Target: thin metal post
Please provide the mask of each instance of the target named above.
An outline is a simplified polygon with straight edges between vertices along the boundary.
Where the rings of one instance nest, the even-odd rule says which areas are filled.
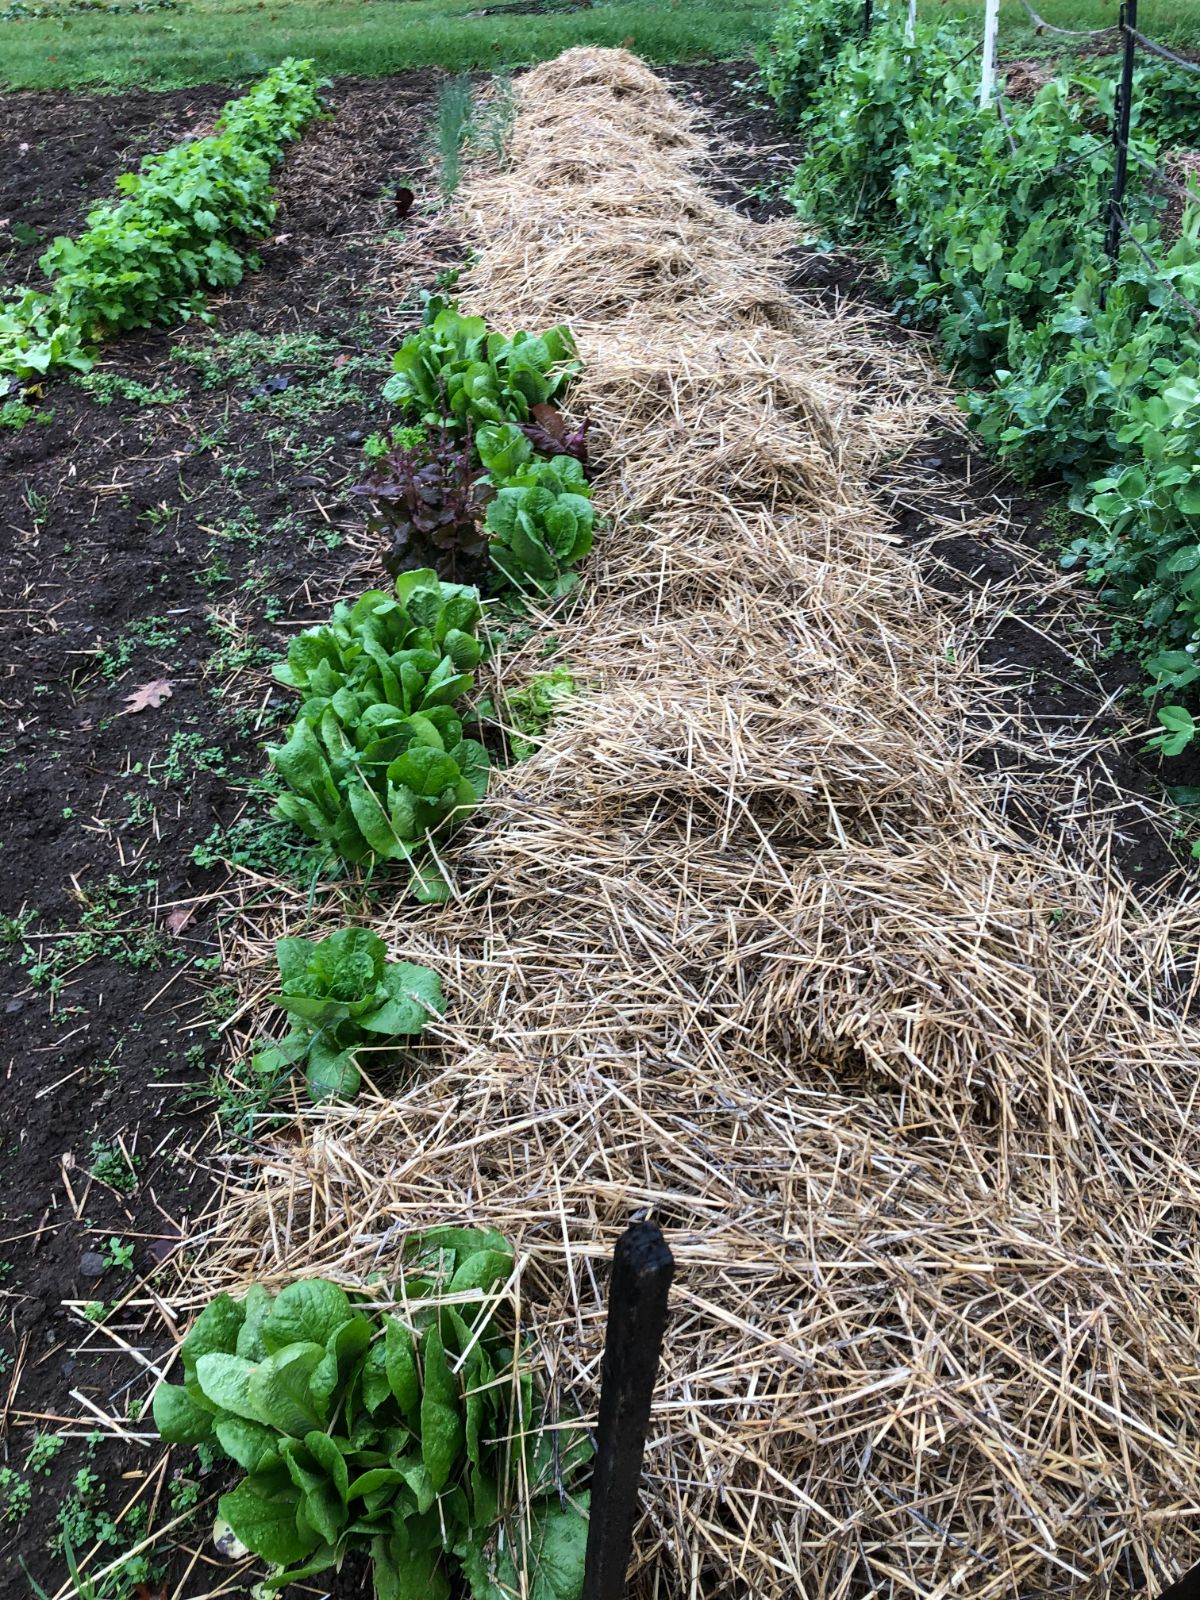
[[[986,0],[985,11],[981,77],[980,86],[980,107],[986,109],[991,103],[994,88],[996,39],[998,30],[999,0]]]
[[[872,25],[873,11],[873,0],[863,0],[863,13],[862,30],[864,37],[869,34]]]
[[[596,1463],[593,1476],[582,1600],[624,1600],[644,1448],[666,1321],[668,1292],[674,1271],[674,1260],[659,1228],[650,1222],[633,1223],[618,1241],[614,1252],[598,1418]]]
[[[908,6],[904,32],[904,43],[911,46],[914,42],[917,17],[917,0],[908,0]]]
[[[1132,103],[1133,76],[1136,47],[1137,0],[1122,0],[1119,25],[1123,33],[1124,45],[1121,74],[1115,111],[1113,137],[1115,148],[1114,176],[1104,250],[1110,261],[1115,261],[1119,252],[1122,228],[1122,206],[1127,182],[1128,152]]]

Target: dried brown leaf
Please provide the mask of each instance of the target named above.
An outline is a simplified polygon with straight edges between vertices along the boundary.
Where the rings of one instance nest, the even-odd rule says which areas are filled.
[[[136,714],[148,708],[156,708],[172,696],[173,690],[171,682],[166,679],[156,679],[138,688],[126,697],[123,714]]]

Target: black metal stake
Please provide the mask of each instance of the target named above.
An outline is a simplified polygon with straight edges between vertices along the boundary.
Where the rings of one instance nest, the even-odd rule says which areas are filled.
[[[1157,1600],[1200,1600],[1200,1564],[1192,1569],[1159,1595]]]
[[[863,0],[863,17],[862,30],[864,36],[868,35],[871,29],[873,14],[873,0]]]
[[[674,1271],[674,1260],[659,1228],[650,1222],[633,1223],[618,1241],[614,1251],[598,1419],[596,1464],[593,1476],[582,1600],[624,1600],[644,1448],[667,1317],[667,1298]]]
[[[1114,121],[1115,167],[1105,246],[1105,251],[1110,261],[1115,261],[1120,247],[1122,224],[1122,205],[1126,188],[1135,55],[1138,44],[1134,35],[1137,25],[1137,0],[1123,0],[1119,15],[1119,25],[1123,32],[1124,46],[1121,75]]]

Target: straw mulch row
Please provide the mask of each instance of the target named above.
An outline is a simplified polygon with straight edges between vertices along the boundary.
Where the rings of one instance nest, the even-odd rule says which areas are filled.
[[[384,930],[397,953],[439,968],[453,1009],[408,1084],[303,1118],[230,1187],[177,1303],[185,1314],[216,1289],[319,1271],[356,1284],[389,1267],[407,1230],[452,1220],[500,1227],[519,1247],[521,1314],[537,1334],[558,1406],[594,1414],[603,1324],[604,1263],[622,1226],[643,1210],[664,1226],[678,1262],[671,1327],[648,1453],[633,1595],[778,1597],[1107,1595],[1196,1558],[1200,1484],[1198,1266],[1200,1035],[1186,1020],[1198,919],[1180,899],[1140,906],[1104,866],[1104,831],[1082,814],[1067,844],[1007,822],[1001,780],[972,775],[970,753],[991,736],[994,686],[944,647],[967,608],[924,590],[866,487],[871,471],[895,466],[944,397],[860,316],[804,308],[781,285],[787,228],[754,226],[705,196],[698,129],[657,78],[625,52],[578,49],[522,78],[509,169],[474,182],[461,207],[479,262],[463,280],[465,304],[506,330],[571,321],[588,367],[570,402],[596,429],[598,504],[608,517],[579,608],[549,625],[586,690],[559,719],[539,754],[496,780],[483,817],[446,850],[462,896],[443,910],[398,903]],[[270,938],[301,926],[301,895],[240,933],[247,996],[270,986]],[[538,667],[539,639],[499,669],[514,684]]]

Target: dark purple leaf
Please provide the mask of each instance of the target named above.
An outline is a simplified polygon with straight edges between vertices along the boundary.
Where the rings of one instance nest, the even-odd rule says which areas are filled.
[[[470,429],[458,439],[443,425],[415,447],[396,447],[375,463],[370,479],[352,492],[367,496],[374,505],[373,525],[391,536],[383,563],[392,574],[429,565],[442,577],[454,581],[479,581],[486,571],[487,540],[481,523],[494,490],[478,462]]]
[[[575,457],[586,467],[588,460],[588,443],[587,436],[589,424],[586,419],[576,426],[569,426],[557,408],[548,404],[536,404],[531,409],[532,421],[522,426],[522,431],[537,452],[547,455],[567,455]]]

